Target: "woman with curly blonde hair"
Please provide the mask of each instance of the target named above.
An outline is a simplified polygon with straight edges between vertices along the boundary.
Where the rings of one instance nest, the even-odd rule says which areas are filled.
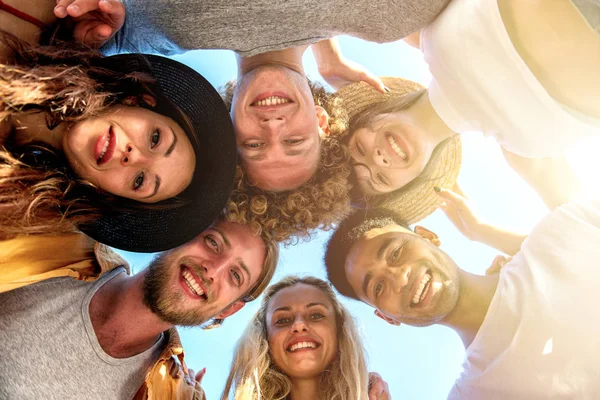
[[[347,116],[341,105],[341,100],[326,92],[322,86],[313,82],[309,82],[315,105],[322,107],[329,114],[326,136],[320,140],[320,161],[316,172],[309,181],[295,189],[279,192],[264,190],[251,183],[242,167],[238,166],[234,189],[226,209],[227,218],[233,222],[250,225],[257,233],[263,233],[280,242],[293,242],[299,239],[309,239],[311,231],[318,229],[330,229],[332,225],[345,217],[350,211],[350,186],[348,181],[350,174],[349,153],[341,138],[347,129]],[[235,82],[229,82],[222,92],[226,104],[230,106]]]
[[[235,400],[296,400],[300,399],[349,400],[366,399],[369,388],[369,380],[362,343],[352,317],[339,301],[328,283],[318,278],[288,276],[267,289],[259,310],[244,332],[236,347],[230,373],[221,399],[226,400],[229,393],[233,390]],[[382,393],[371,392],[372,398],[389,398],[386,388]]]

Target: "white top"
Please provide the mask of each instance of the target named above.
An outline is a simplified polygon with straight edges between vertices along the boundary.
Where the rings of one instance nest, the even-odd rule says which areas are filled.
[[[474,130],[493,136],[500,145],[514,153],[527,157],[542,157],[563,155],[566,148],[579,137],[600,134],[600,121],[574,112],[564,107],[549,95],[517,53],[505,29],[498,6],[497,0],[453,0],[441,14],[421,34],[421,48],[433,78],[429,91],[429,97],[433,107],[448,127],[458,133]]]
[[[467,349],[462,373],[449,395],[449,399],[522,400],[551,399],[598,399],[600,395],[600,299],[600,199],[593,202],[574,203],[558,208],[538,224],[524,242],[521,251],[501,270],[498,286],[482,325],[473,342]]]

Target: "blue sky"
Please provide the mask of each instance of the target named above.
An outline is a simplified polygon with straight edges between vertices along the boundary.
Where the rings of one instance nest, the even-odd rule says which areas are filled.
[[[416,328],[407,326],[393,327],[373,315],[373,310],[365,305],[351,300],[344,300],[360,327],[369,362],[369,370],[379,372],[388,383],[394,399],[427,400],[444,399],[461,370],[464,349],[457,335],[450,329],[439,326]],[[548,211],[539,198],[505,163],[498,146],[491,140],[476,132],[463,135],[463,165],[458,182],[486,219],[505,228],[527,233]],[[221,393],[228,373],[234,345],[259,304],[257,300],[226,321],[222,328],[206,332],[196,328],[180,330],[189,366],[197,371],[207,366],[203,385],[209,399],[216,399]],[[360,63],[379,76],[400,76],[428,85],[430,75],[419,51],[399,42],[381,45],[342,36],[340,41],[345,57]],[[441,211],[437,211],[420,224],[438,233],[442,242],[442,249],[452,257],[460,267],[470,272],[483,274],[498,252],[483,245],[469,241],[458,232]],[[281,255],[275,280],[290,274],[311,275],[324,278],[323,248],[331,232],[317,232],[312,241],[288,247],[281,247]],[[175,58],[200,71],[216,88],[236,76],[235,54],[228,51],[203,50],[190,52]],[[597,140],[584,143],[571,153],[572,163],[584,179],[590,182],[589,193],[597,193],[598,189],[592,186],[600,166],[593,152],[600,144]],[[145,254],[123,253],[136,272],[145,266],[152,256]],[[320,79],[310,50],[305,54],[304,63],[306,72],[312,79]]]

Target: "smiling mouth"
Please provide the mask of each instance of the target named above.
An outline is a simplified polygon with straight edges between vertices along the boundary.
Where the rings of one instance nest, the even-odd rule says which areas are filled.
[[[184,266],[182,274],[183,280],[191,292],[201,298],[207,301],[207,297],[201,286],[196,280],[193,275],[189,272],[187,267]]]
[[[406,161],[407,159],[407,155],[406,153],[400,146],[393,136],[389,134],[386,134],[386,138],[389,144],[392,149],[402,160]]]
[[[251,103],[251,106],[256,107],[264,107],[284,105],[291,103],[293,103],[293,101],[287,98],[282,97],[278,96],[270,96],[268,97]]]
[[[432,277],[429,273],[425,273],[422,278],[416,291],[411,301],[411,306],[418,306],[425,298],[430,288],[431,284]]]
[[[114,131],[111,125],[108,132],[104,135],[99,138],[95,148],[97,159],[96,157],[97,165],[99,166],[104,164],[111,160],[116,146],[115,142]],[[102,143],[102,138],[104,140]]]
[[[293,344],[286,349],[288,352],[292,352],[292,353],[300,350],[311,349],[316,349],[320,347],[320,344],[316,342],[312,341],[305,341],[301,342],[298,342]]]

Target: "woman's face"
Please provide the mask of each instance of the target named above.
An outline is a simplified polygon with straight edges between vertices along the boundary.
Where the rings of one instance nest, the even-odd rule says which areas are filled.
[[[272,298],[267,309],[266,321],[270,353],[274,363],[283,373],[293,379],[306,379],[315,378],[325,370],[334,359],[337,352],[337,331],[335,313],[334,309],[326,294],[314,286],[305,284],[297,284],[277,292]]]
[[[349,147],[352,158],[354,172],[357,178],[359,187],[363,193],[373,195],[388,193],[401,188],[421,174],[437,144],[408,109],[394,113],[377,115],[367,127],[360,128],[353,132],[349,142]]]
[[[143,108],[120,105],[111,108],[107,114],[77,123],[70,127],[63,137],[63,148],[70,165],[78,175],[100,188],[112,194],[146,203],[153,203],[176,196],[186,188],[191,181],[195,166],[195,154],[192,146],[182,127],[167,117]]]

